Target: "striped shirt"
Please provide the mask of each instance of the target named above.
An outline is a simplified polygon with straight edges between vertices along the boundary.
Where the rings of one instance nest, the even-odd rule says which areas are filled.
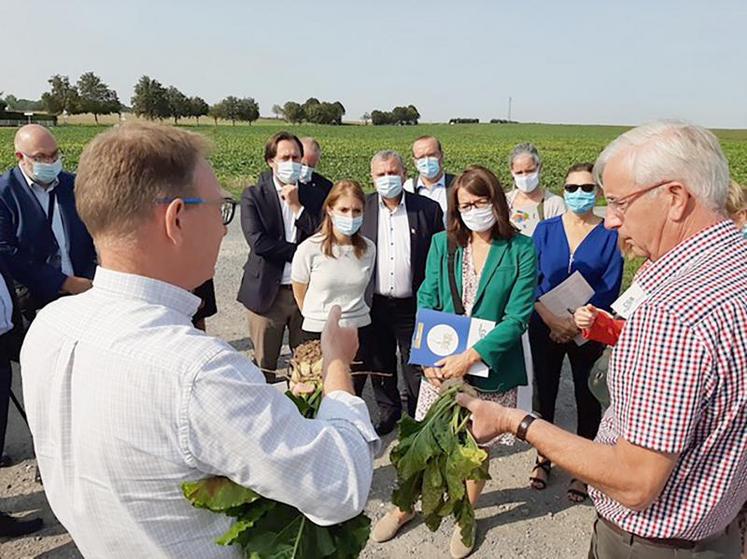
[[[700,540],[719,533],[734,519],[747,498],[747,244],[731,221],[723,221],[694,235],[642,270],[636,280],[648,296],[627,321],[611,357],[608,378],[612,404],[602,420],[596,442],[612,445],[621,437],[633,444],[660,452],[679,454],[676,464],[661,494],[653,504],[641,512],[630,510],[593,488],[590,492],[599,514],[631,533],[644,537]]]

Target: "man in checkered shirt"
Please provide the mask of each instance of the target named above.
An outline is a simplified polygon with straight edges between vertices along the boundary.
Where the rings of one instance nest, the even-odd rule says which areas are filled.
[[[621,242],[634,253],[651,261],[635,280],[646,296],[629,318],[611,357],[608,376],[612,402],[592,443],[524,413],[461,395],[460,400],[473,414],[473,429],[479,440],[488,440],[503,432],[514,432],[573,476],[588,483],[598,515],[593,532],[589,558],[657,557],[738,558],[740,542],[734,521],[747,496],[747,244],[724,211],[729,181],[729,167],[715,136],[701,127],[679,122],[656,122],[626,132],[604,150],[594,168],[608,202],[605,226],[618,231]]]

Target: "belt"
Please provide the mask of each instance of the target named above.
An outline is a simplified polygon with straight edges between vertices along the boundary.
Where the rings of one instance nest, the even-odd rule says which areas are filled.
[[[708,541],[716,539],[728,531],[728,529],[722,532],[704,539],[695,541],[675,538],[654,538],[638,536],[621,528],[609,520],[597,514],[599,520],[604,523],[607,527],[615,533],[623,537],[628,539],[631,544],[636,541],[644,542],[654,546],[662,547],[672,549],[692,549],[699,545]]]
[[[396,297],[375,293],[374,294],[374,298],[378,298],[387,301],[412,301],[415,297],[413,295],[406,297]]]
[[[290,284],[281,284],[280,287],[282,289],[292,289],[292,285]]]

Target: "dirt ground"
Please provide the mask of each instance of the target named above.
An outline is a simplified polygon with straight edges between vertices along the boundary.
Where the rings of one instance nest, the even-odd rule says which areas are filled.
[[[577,505],[569,502],[565,494],[569,479],[565,473],[554,469],[550,486],[540,493],[529,488],[527,480],[534,458],[534,452],[521,442],[512,447],[503,447],[494,452],[490,468],[491,478],[477,507],[478,531],[475,558],[541,558],[574,559],[586,556],[595,509],[588,503]],[[29,537],[0,541],[0,559],[42,558],[53,559],[71,559],[82,557],[64,528],[56,520],[46,500],[42,486],[34,482],[34,462],[30,435],[16,410],[11,407],[6,448],[15,463],[10,467],[0,469],[0,510],[19,516],[41,516],[46,524],[42,531]],[[235,298],[248,250],[238,223],[235,219],[222,246],[215,279],[220,313],[207,321],[210,334],[226,339],[239,351],[250,352],[245,311]],[[363,559],[422,557],[435,559],[449,556],[448,547],[453,527],[452,522],[445,522],[437,533],[430,533],[420,518],[416,518],[393,540],[384,544],[369,543],[362,555]],[[376,522],[387,510],[396,475],[387,457],[395,435],[389,435],[384,442],[384,448],[376,460],[373,485],[365,512]],[[576,425],[569,371],[564,371],[557,414],[559,424],[570,430]],[[20,376],[16,370],[14,377],[14,393],[21,397]],[[370,394],[366,393],[366,398],[375,421],[376,414]]]

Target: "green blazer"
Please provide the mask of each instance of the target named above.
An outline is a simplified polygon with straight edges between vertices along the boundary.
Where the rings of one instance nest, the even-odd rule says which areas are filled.
[[[527,378],[521,336],[527,329],[529,320],[534,309],[537,274],[536,255],[532,239],[518,233],[511,240],[494,240],[482,271],[472,312],[473,317],[494,321],[496,325],[487,336],[473,346],[490,370],[488,378],[468,377],[470,384],[483,392],[503,392],[520,385],[527,385]],[[418,292],[418,307],[453,313],[454,309],[448,277],[448,245],[446,232],[441,232],[433,236],[427,260],[425,279]],[[455,275],[458,292],[462,295],[462,265],[463,249],[458,247],[455,257]]]

